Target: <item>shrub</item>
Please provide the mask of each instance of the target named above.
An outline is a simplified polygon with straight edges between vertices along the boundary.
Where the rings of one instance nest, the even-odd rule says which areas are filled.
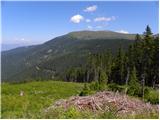
[[[94,82],[91,82],[89,88],[90,86],[90,89],[95,91],[99,90],[99,85],[98,81]]]
[[[150,88],[146,88],[145,91],[145,96],[144,97],[145,101],[149,102],[153,104],[158,104],[159,102],[159,94],[158,90],[155,90]]]
[[[90,94],[91,92],[89,87],[85,82],[83,90],[80,92],[79,96],[85,96]]]
[[[70,118],[75,119],[80,117],[80,112],[74,107],[70,107],[64,114],[64,115],[66,119]]]
[[[125,91],[126,86],[122,86],[114,83],[108,85],[109,90],[116,92],[116,91],[123,92]]]
[[[108,77],[105,72],[106,71],[101,70],[99,78],[99,90],[105,90],[106,86],[106,84],[108,81]]]
[[[141,92],[141,86],[139,82],[137,76],[136,69],[135,66],[131,72],[129,79],[129,87],[127,92],[129,95],[136,96],[140,96]]]
[[[150,90],[150,88],[149,87],[145,87],[144,91],[144,95],[148,95]]]
[[[141,96],[141,91],[140,87],[129,86],[127,91],[127,95],[128,94],[132,96]]]

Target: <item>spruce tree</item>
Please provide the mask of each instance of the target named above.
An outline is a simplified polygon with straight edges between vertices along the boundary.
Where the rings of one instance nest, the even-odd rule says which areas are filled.
[[[100,90],[106,89],[105,88],[108,81],[108,77],[104,71],[102,70],[100,71],[99,84]]]
[[[117,84],[121,84],[125,83],[125,54],[122,48],[120,47],[118,51],[118,55],[117,55],[115,63],[113,76],[114,82],[119,83]]]
[[[135,42],[136,46],[140,41],[141,43],[142,39],[140,35],[138,34],[136,34],[135,38]]]
[[[144,33],[145,36],[149,36],[153,34],[150,27],[149,26],[148,24],[147,26]]]
[[[106,74],[108,75],[108,81],[111,75],[112,69],[113,60],[112,55],[110,51],[109,49],[106,55],[105,62],[106,62],[105,67]]]
[[[144,33],[144,39],[143,54],[144,52],[143,57],[143,69],[145,76],[146,80],[146,84],[150,86],[152,86],[152,81],[154,72],[153,75],[151,71],[154,69],[153,59],[154,55],[154,38],[153,38],[151,30],[149,26],[148,27],[147,25],[146,30]]]
[[[134,67],[132,71],[131,72],[131,73],[129,77],[129,84],[128,82],[129,86],[128,93],[131,95],[139,95],[140,93],[140,87],[141,89],[140,84],[137,77],[136,68]]]

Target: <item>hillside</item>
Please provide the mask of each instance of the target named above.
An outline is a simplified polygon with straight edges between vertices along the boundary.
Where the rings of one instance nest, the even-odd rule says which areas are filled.
[[[80,92],[83,88],[83,84],[79,83],[66,82],[54,81],[38,81],[36,82],[32,82],[17,84],[2,83],[2,93],[1,97],[2,99],[1,114],[1,118],[10,119],[10,118],[15,119],[29,119],[33,119],[62,118],[89,118],[105,118],[103,119],[112,118],[153,118],[158,118],[158,114],[157,105],[153,105],[149,103],[145,103],[140,99],[129,96],[125,96],[126,100],[124,102],[124,97],[121,93],[117,93],[109,91],[98,92],[98,93],[87,96],[78,96]],[[117,112],[115,115],[116,107],[121,108],[124,108],[119,111],[123,116],[117,116]],[[93,108],[95,105],[101,106],[99,108],[95,107],[96,112],[91,111],[87,108]],[[82,110],[79,110],[71,107],[74,103],[76,107],[80,106]],[[134,110],[136,114],[130,114],[126,116],[124,112],[129,112],[133,113]],[[61,109],[60,106],[67,107],[70,109]],[[91,101],[93,98],[96,102],[96,104]],[[117,107],[111,106],[115,104]],[[136,113],[140,110],[140,114]],[[102,111],[98,109],[103,109]],[[106,111],[103,110],[106,108]],[[109,105],[109,112],[108,110]],[[82,109],[85,108],[85,110]],[[138,109],[137,107],[138,104]]]
[[[135,35],[131,34],[124,34],[108,31],[80,31],[78,32],[72,32],[62,36],[58,37],[55,38],[43,44],[39,45],[18,48],[7,51],[2,52],[2,80],[5,81],[19,81],[23,80],[40,79],[52,79],[57,75],[62,75],[63,72],[68,68],[72,66],[78,66],[83,63],[86,59],[86,56],[91,53],[98,53],[106,51],[110,48],[113,53],[121,46],[125,49],[133,42]]]

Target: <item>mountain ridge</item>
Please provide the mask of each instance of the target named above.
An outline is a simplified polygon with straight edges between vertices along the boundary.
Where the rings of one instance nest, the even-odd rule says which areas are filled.
[[[100,38],[104,39],[108,37],[108,39],[113,39],[121,37],[124,39],[124,38],[128,39],[132,39],[131,40],[135,38],[133,37],[137,34],[130,34],[120,33],[112,31],[107,30],[105,31],[93,31],[87,30],[84,30],[80,31],[74,31],[67,34],[69,35],[76,38],[81,39],[85,39],[83,38],[88,39],[95,39]],[[124,35],[126,36],[123,36]]]
[[[34,79],[52,79],[52,71],[56,71],[57,74],[61,74],[64,73],[67,68],[80,65],[81,64],[83,64],[86,59],[87,56],[91,53],[98,53],[106,51],[110,48],[113,53],[115,53],[117,49],[121,46],[125,49],[127,49],[130,44],[133,43],[135,35],[133,34],[123,34],[114,32],[94,31],[81,31],[79,32],[75,31],[77,32],[72,32],[52,39],[42,44],[38,45],[31,46],[18,48],[7,51],[2,52],[2,81],[14,81]],[[37,67],[41,68],[41,70],[36,70]],[[43,76],[46,74],[46,77]],[[38,77],[41,76],[43,77]]]
[[[87,30],[84,30],[80,31],[73,31],[63,35],[59,36],[56,37],[41,44],[44,44],[58,38],[60,38],[68,35],[69,36],[77,38],[79,38],[76,36],[82,33],[83,34],[84,33],[88,33],[86,32],[91,33],[92,33],[92,35],[100,33],[100,34],[103,33],[112,33],[113,35],[113,33],[121,35],[128,35],[132,37],[133,40],[135,38],[133,37],[137,34],[131,34],[127,33],[129,34],[123,33],[121,33],[108,30],[95,31]],[[30,45],[24,46],[26,45],[22,46],[24,45],[21,46],[17,44],[16,47],[14,47],[10,49],[6,49],[1,52],[3,52],[15,49],[22,48],[27,48],[33,46],[42,45],[40,44]],[[96,38],[90,38],[92,40]],[[104,36],[107,37],[109,36]]]

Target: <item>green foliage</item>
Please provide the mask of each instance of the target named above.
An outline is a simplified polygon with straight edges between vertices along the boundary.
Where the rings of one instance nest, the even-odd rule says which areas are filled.
[[[107,81],[107,76],[105,72],[103,71],[102,72],[101,70],[99,79],[100,80],[96,81],[91,82],[88,86],[85,82],[84,87],[83,89],[79,95],[82,96],[88,95],[94,92],[94,91],[98,91],[105,90],[107,87],[107,83],[106,85]]]
[[[151,88],[146,87],[148,88],[145,88],[145,96],[144,97],[145,101],[149,102],[153,104],[159,104],[159,91],[157,90],[155,90]]]
[[[137,96],[135,95],[140,95],[141,91],[141,87],[139,82],[137,78],[136,71],[136,69],[135,66],[131,72],[129,80],[129,87],[127,93],[130,95]]]
[[[142,39],[140,35],[138,34],[136,34],[135,39],[135,41],[136,43],[141,42]]]
[[[121,92],[124,92],[126,88],[126,86],[119,85],[115,83],[110,84],[108,85],[108,89],[115,92],[117,91]]]
[[[64,109],[60,107],[60,108],[55,109],[51,109],[46,112],[45,111],[42,115],[42,118],[49,119],[55,119],[64,118],[64,112],[63,114],[64,110]]]
[[[105,111],[104,113],[97,117],[100,119],[117,119],[117,117],[114,112],[109,111]]]
[[[74,119],[81,117],[79,115],[79,111],[75,108],[73,107],[71,107],[66,111],[64,117],[65,115],[65,119],[71,118]]]
[[[145,114],[145,112],[142,114],[135,115],[135,117],[130,119],[158,119],[159,117],[159,116],[156,112],[152,111],[154,112],[151,111],[150,113],[146,112]]]
[[[5,83],[1,85],[2,89],[1,101],[2,105],[1,110],[1,117],[4,118],[41,118],[44,116],[41,116],[45,108],[49,107],[53,102],[59,99],[62,99],[67,98],[71,96],[76,95],[82,90],[83,86],[83,84],[77,83],[68,82],[52,81],[46,81],[40,82],[41,81],[37,82],[33,82],[17,84],[11,84]],[[20,96],[20,91],[24,91],[24,96]]]
[[[148,27],[147,25],[146,30],[143,35],[143,36],[136,35],[135,43],[132,45],[130,47],[127,53],[128,55],[129,60],[128,64],[132,70],[135,65],[137,73],[137,77],[140,81],[142,79],[141,76],[143,74],[145,74],[145,85],[148,86],[152,87],[156,86],[154,85],[159,83],[158,78],[159,80],[159,71],[158,73],[159,67],[158,69],[159,63],[159,48],[158,44],[159,38],[152,35],[152,34],[151,30],[149,26]]]
[[[120,47],[117,52],[117,56],[113,59],[114,61],[114,66],[112,70],[112,78],[111,78],[114,83],[120,84],[124,84],[125,82],[124,83],[125,77],[125,73],[126,61],[127,63],[126,59],[127,59],[125,55],[125,53],[122,47],[120,45]]]
[[[107,84],[108,80],[106,73],[102,70],[100,73],[99,82],[103,84]]]
[[[145,30],[144,35],[147,36],[148,34],[148,36],[153,34],[151,31],[151,29],[148,24]]]
[[[103,70],[100,72],[99,83],[99,89],[101,90],[105,90],[107,82],[108,82],[108,77],[104,71]]]
[[[91,82],[89,87],[91,87],[89,88],[93,91],[99,91],[100,89],[100,87],[98,86],[100,86],[98,81],[94,82]]]
[[[91,92],[89,87],[85,82],[83,90],[80,92],[79,96],[85,96],[90,94]]]
[[[127,115],[129,114],[125,115],[121,116],[121,115],[117,117],[120,119],[158,119],[159,118],[159,114],[156,113],[158,112],[152,111],[148,111],[148,109],[144,109],[143,112],[144,113],[135,114],[131,114]]]
[[[84,119],[88,118],[88,119],[92,118],[96,118],[94,113],[87,109],[82,111],[81,111],[76,108],[73,106],[72,106],[67,109],[66,110],[62,108],[52,109],[51,109],[45,113],[43,115],[44,118],[51,119],[82,119],[86,118]]]
[[[52,109],[46,112],[45,111],[49,106],[53,104],[53,102],[59,99],[62,99],[67,98],[74,95],[76,95],[85,87],[81,84],[69,82],[51,81],[45,81],[41,82],[36,81],[38,82],[23,83],[19,84],[2,84],[2,118],[31,118],[35,119],[37,118],[42,119],[40,118],[47,119],[69,119],[73,118],[73,119],[77,118],[81,119],[82,118],[88,119],[93,118],[91,119],[99,118],[108,119],[113,118],[111,119],[120,118],[124,118],[126,117],[124,116],[118,117],[120,116],[116,116],[116,109],[113,105],[112,107],[108,104],[106,105],[112,108],[108,111],[100,112],[96,112],[96,113],[86,109],[86,110],[79,111],[79,110],[73,107],[71,107],[66,111],[65,109],[61,108],[56,109]],[[127,116],[126,118],[158,118],[158,115],[154,111],[150,113],[145,114],[144,110],[144,114],[132,116]],[[145,92],[147,94],[146,97],[151,96],[148,98],[144,98],[149,100],[153,100],[152,97],[154,98],[155,92],[158,97],[158,91],[156,91],[152,89],[147,87],[145,91],[149,90],[148,91],[152,90],[152,92]],[[118,88],[115,91],[117,90],[122,91],[124,90],[125,86],[123,86],[112,84],[108,84],[108,87],[113,89]],[[24,96],[20,96],[19,94],[22,89],[24,92]],[[91,87],[87,84],[85,88],[86,89],[90,88]],[[158,100],[157,96],[156,99]]]

